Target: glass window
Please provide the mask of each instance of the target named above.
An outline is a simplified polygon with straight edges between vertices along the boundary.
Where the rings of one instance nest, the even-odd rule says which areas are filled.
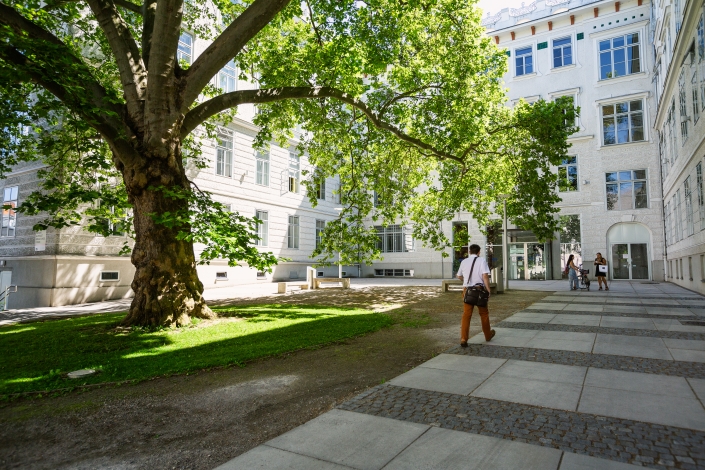
[[[377,232],[378,238],[376,245],[377,249],[384,253],[395,252],[404,252],[413,251],[413,240],[411,236],[411,231],[402,225],[391,225],[386,227],[382,226],[374,226]]]
[[[705,60],[705,13],[702,13],[696,28],[697,42],[697,46],[698,54],[700,61]]]
[[[702,163],[698,163],[696,167],[696,181],[697,201],[699,210],[700,230],[705,229],[705,195],[703,189],[703,184]]]
[[[631,101],[611,104],[602,106],[603,134],[603,139],[604,145],[610,145],[641,141],[644,140],[643,114],[642,107],[642,100]]]
[[[227,63],[219,73],[218,80],[218,85],[221,90],[225,93],[236,91],[237,87],[237,81],[236,68],[233,60]]]
[[[600,41],[599,48],[600,79],[604,80],[618,77],[640,72],[640,56],[639,33],[631,33],[626,35]]]
[[[299,216],[288,216],[287,248],[298,249],[299,247]]]
[[[317,198],[317,199],[321,200],[325,200],[326,198],[326,179],[323,177],[321,177],[318,185]]]
[[[676,226],[675,231],[676,241],[679,241],[683,239],[682,215],[681,196],[681,191],[679,188],[674,196],[674,210],[676,217]]]
[[[300,157],[293,153],[289,153],[289,170],[288,187],[288,191],[292,193],[299,193],[300,173]]]
[[[216,174],[221,176],[232,177],[232,163],[233,141],[233,136],[223,133],[219,133],[217,138],[216,159]]]
[[[687,236],[693,235],[694,231],[692,205],[691,182],[691,176],[689,175],[684,182],[685,211],[686,229]]]
[[[262,246],[268,246],[268,211],[256,210],[256,218],[260,220],[257,224],[257,234],[259,238],[255,243],[255,245]]]
[[[680,30],[682,21],[681,12],[681,4],[680,0],[674,0],[674,9],[675,23],[675,27],[676,35]]]
[[[629,171],[623,171],[606,173],[606,188],[607,210],[626,210],[648,208],[648,200],[646,170],[631,170]]]
[[[578,191],[578,185],[577,156],[572,156],[563,158],[562,164],[558,168],[558,183],[559,191],[561,192]]]
[[[16,220],[17,216],[14,208],[17,207],[18,193],[18,186],[4,188],[3,206],[10,206],[7,208],[3,207],[2,214],[2,224],[0,228],[0,237],[14,237],[16,234]]]
[[[265,186],[269,186],[270,162],[270,157],[269,153],[265,153],[257,152],[256,157],[256,184]]]
[[[678,82],[679,86],[679,107],[681,120],[680,121],[682,143],[685,143],[688,137],[688,130],[687,107],[686,88],[685,83],[685,79],[684,75],[685,69],[682,69],[679,78]]]
[[[556,68],[572,64],[572,48],[571,37],[553,40],[553,67]]]
[[[177,60],[180,62],[185,62],[188,64],[192,63],[193,36],[186,32],[182,32],[179,38],[177,52]]]
[[[519,76],[527,74],[533,73],[533,60],[532,47],[526,47],[528,48],[519,49],[515,51],[516,76]]]
[[[319,247],[322,241],[322,235],[325,229],[326,221],[324,220],[318,220],[317,218],[316,223],[316,231],[315,235],[316,239],[315,238],[316,248],[318,248]]]
[[[693,113],[694,119],[694,123],[698,123],[700,113],[699,96],[698,83],[697,76],[697,72],[694,72],[691,79],[691,96]]]

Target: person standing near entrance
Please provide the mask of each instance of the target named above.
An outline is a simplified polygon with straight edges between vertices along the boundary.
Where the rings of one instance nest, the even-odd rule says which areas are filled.
[[[578,290],[578,267],[574,263],[574,256],[572,253],[569,257],[565,268],[569,276],[569,283],[571,290]]]
[[[606,272],[601,272],[599,266],[606,266],[607,262],[605,258],[602,257],[601,253],[598,252],[596,255],[596,258],[594,262],[596,272],[595,274],[598,281],[599,286],[599,290],[603,290],[602,284],[604,283],[605,291],[609,290],[607,283],[606,276]]]
[[[477,284],[483,284],[489,296],[490,288],[489,278],[490,270],[488,264],[484,258],[479,257],[480,249],[480,245],[474,244],[469,247],[470,255],[461,262],[458,272],[457,277],[463,281],[463,297],[464,299],[466,289]],[[469,335],[470,322],[474,305],[463,303],[464,309],[461,324],[461,347],[467,347],[467,342]],[[490,341],[496,334],[495,330],[490,328],[489,312],[488,307],[478,307],[482,328],[486,341]],[[472,267],[475,260],[474,268]]]

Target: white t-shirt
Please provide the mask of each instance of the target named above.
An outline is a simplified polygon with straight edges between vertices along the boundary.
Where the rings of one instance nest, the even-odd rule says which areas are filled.
[[[484,284],[483,278],[482,274],[490,274],[490,269],[485,259],[472,254],[461,262],[457,275],[463,277],[463,288],[477,284]],[[472,277],[470,273],[473,262],[477,258],[474,268],[472,272]]]

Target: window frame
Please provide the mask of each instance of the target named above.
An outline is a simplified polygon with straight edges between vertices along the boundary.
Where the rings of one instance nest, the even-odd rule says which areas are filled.
[[[534,53],[534,44],[514,49],[514,77],[520,77],[530,75],[536,72],[535,68]],[[526,62],[525,58],[528,56],[531,59],[529,67],[531,68],[531,71],[526,72]],[[518,61],[521,57],[522,63],[522,72],[520,75],[518,72]],[[519,54],[519,51],[524,51],[526,50],[530,51],[527,53]]]
[[[301,161],[300,156],[293,152],[289,152],[288,174],[288,178],[287,180],[288,184],[287,188],[289,193],[298,194],[300,193],[300,177],[301,173],[300,171]]]
[[[178,39],[177,50],[177,62],[182,60],[184,57],[188,57],[188,60],[185,60],[190,66],[193,62],[193,50],[194,42],[195,38],[193,34],[186,31],[182,31]],[[190,44],[186,44],[181,38],[186,37],[190,38]],[[182,49],[182,44],[184,48],[188,48],[188,53]]]
[[[322,235],[325,229],[326,224],[326,220],[320,219],[316,219],[315,224],[315,248],[319,248],[322,242]]]
[[[644,71],[644,56],[642,44],[645,35],[642,29],[636,31],[626,32],[622,34],[609,36],[596,39],[597,66],[596,69],[599,82],[611,80],[637,74]],[[615,61],[615,52],[624,48],[624,61],[625,73],[622,75],[609,76],[603,77],[603,72],[602,55],[608,52],[610,53],[610,66],[611,70],[607,75],[615,73],[615,64],[622,62]],[[634,43],[629,43],[626,37],[637,34],[639,38],[636,44],[636,48],[638,55],[639,66],[637,71],[629,71],[632,67],[629,66],[630,61],[627,49],[631,47],[633,51]],[[615,47],[613,41],[621,37],[624,39],[624,45]],[[606,49],[601,49],[602,45],[605,41],[610,41],[610,47]]]
[[[271,156],[270,152],[255,152],[255,184],[266,187],[270,187],[270,166]]]
[[[552,48],[551,49],[552,52],[551,57],[552,69],[557,69],[562,68],[568,66],[575,65],[574,54],[574,43],[572,35],[565,36],[551,39]],[[555,52],[558,47],[561,51],[561,60],[562,64],[557,66],[555,64],[556,59]],[[566,47],[569,51],[570,63],[565,64],[565,54],[564,54]],[[556,46],[555,42],[565,40],[567,39],[569,43]]]
[[[17,212],[13,209],[6,209],[2,208],[2,219],[0,222],[0,238],[15,238],[17,234]],[[17,208],[19,197],[19,185],[16,186],[7,186],[3,188],[3,206],[8,205]]]
[[[630,97],[624,97],[617,100],[602,101],[598,102],[599,110],[599,127],[601,130],[601,142],[603,147],[611,147],[628,144],[648,143],[649,138],[648,133],[648,126],[644,124],[649,122],[646,114],[645,97],[642,93],[641,95]],[[622,142],[617,141],[620,134],[619,125],[619,118],[627,115],[628,131],[629,140]],[[607,143],[605,125],[605,120],[613,119],[613,132],[615,141],[612,143]],[[632,115],[636,115],[637,113],[641,114],[641,126],[633,126]],[[633,140],[633,129],[641,128],[642,139],[638,140]],[[618,111],[618,106],[626,103],[630,109],[627,111]],[[641,102],[640,109],[632,111],[632,103],[637,102]],[[605,115],[605,107],[612,106],[613,112],[609,115]]]
[[[379,225],[374,226],[378,239],[375,246],[382,253],[405,253],[414,251],[414,241],[411,229],[401,224],[395,224],[386,226]],[[409,239],[409,243],[407,246],[407,239]]]
[[[237,68],[233,60],[230,60],[218,73],[218,88],[220,88],[223,93],[227,93],[237,91],[238,79],[237,72]],[[226,77],[226,81],[228,79],[232,80],[233,88],[223,86],[224,77]]]
[[[300,216],[296,215],[288,215],[287,234],[287,249],[300,249]]]
[[[233,132],[225,129],[219,129],[216,138],[216,142],[215,175],[228,178],[233,178],[233,154],[235,137]],[[229,149],[225,146],[221,144],[221,140],[225,143],[226,139],[221,139],[221,135],[230,141],[230,147]],[[218,172],[221,166],[223,173]],[[223,157],[221,165],[221,151],[224,158]],[[225,174],[227,169],[229,169],[229,174]]]
[[[605,192],[606,210],[611,212],[624,211],[629,210],[629,211],[649,209],[649,173],[647,168],[642,168],[631,170],[618,170],[605,172]],[[622,200],[622,187],[631,183],[631,207],[624,208]],[[637,190],[635,186],[636,183],[643,183],[643,187],[645,192],[644,197],[645,202],[643,207],[637,207]],[[610,207],[610,186],[616,186],[616,191],[617,199],[613,204],[618,207]],[[623,173],[630,173],[630,179],[622,179]],[[640,178],[636,176],[636,172],[644,172],[644,177]],[[616,179],[612,180],[608,179],[610,174],[616,175]]]
[[[559,181],[558,192],[561,193],[569,193],[579,191],[579,180],[578,159],[577,155],[569,155],[564,158],[562,164],[557,166],[557,173],[559,180],[563,178],[563,175],[561,175],[561,169],[565,169],[565,177],[566,181],[569,181],[569,168],[575,168],[575,184],[573,189],[562,190]],[[573,161],[566,161],[570,159]]]
[[[265,247],[269,246],[268,241],[269,215],[269,211],[265,210],[255,209],[255,217],[261,221],[257,223],[257,234],[259,239],[255,241],[255,246]]]

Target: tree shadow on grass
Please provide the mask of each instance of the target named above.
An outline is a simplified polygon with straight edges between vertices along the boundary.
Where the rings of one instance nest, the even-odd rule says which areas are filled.
[[[255,320],[268,321],[268,316],[300,322],[270,329],[256,321],[243,332],[237,330],[239,322],[228,321],[207,327],[168,332],[132,331],[122,334],[115,332],[115,327],[122,318],[122,314],[112,314],[63,320],[0,328],[0,353],[4,359],[0,364],[0,394],[57,389],[87,384],[131,380],[137,380],[213,367],[244,363],[262,357],[270,356],[341,340],[377,330],[391,324],[393,320],[387,315],[380,313],[346,313],[346,308],[336,316],[330,307],[307,306],[306,311],[298,313],[302,306],[288,306],[276,307],[269,305],[252,309],[240,308],[254,317],[245,319],[245,323]],[[64,373],[82,368],[98,368],[99,374],[79,381],[67,379]]]

